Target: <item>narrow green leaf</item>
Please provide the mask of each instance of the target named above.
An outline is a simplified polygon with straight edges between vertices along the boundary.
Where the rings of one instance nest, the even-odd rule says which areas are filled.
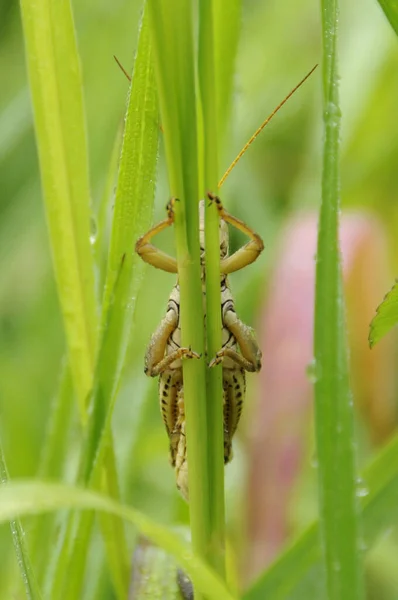
[[[315,417],[319,491],[320,529],[322,539],[329,600],[363,599],[364,590],[361,565],[360,538],[355,463],[352,398],[349,386],[347,348],[339,246],[338,240],[340,203],[339,194],[339,154],[340,114],[338,92],[337,49],[337,0],[322,0],[324,117],[324,141],[322,195],[319,223],[316,275],[314,342],[315,364]]]
[[[396,0],[378,0],[380,5],[392,27],[398,36],[398,5]]]
[[[264,572],[244,596],[244,600],[262,600],[267,597],[276,600],[299,600],[303,598],[314,597],[318,599],[327,598],[325,575],[323,566],[319,532],[319,525],[317,521],[296,541],[288,547],[268,570]],[[396,501],[398,493],[398,436],[395,436],[362,473],[361,484],[358,493],[363,525],[363,537],[362,552],[370,549],[376,540],[381,537],[396,524],[398,517],[398,505]]]
[[[208,559],[211,546],[209,488],[207,450],[208,444],[206,410],[206,391],[204,361],[204,323],[200,263],[198,200],[199,200],[197,119],[196,108],[193,20],[191,3],[184,0],[149,0],[150,23],[153,42],[158,91],[165,142],[171,196],[178,198],[175,208],[175,233],[180,291],[180,320],[183,347],[190,347],[203,357],[199,360],[183,360],[184,397],[188,466],[190,520],[193,546],[195,553]]]
[[[81,417],[84,423],[87,397],[91,387],[94,364],[97,333],[97,311],[94,290],[93,260],[90,245],[90,197],[82,86],[71,8],[68,1],[54,2],[47,0],[36,2],[21,0],[21,4],[29,78],[33,104],[35,125],[47,219],[50,235],[55,273],[63,316],[71,369],[78,396]]]
[[[24,586],[26,595],[29,600],[39,600],[42,598],[35,575],[33,571],[30,558],[25,540],[25,533],[21,523],[18,517],[9,518],[13,543],[19,568]],[[2,445],[0,439],[0,481],[2,486],[9,483],[9,476]],[[0,494],[2,488],[0,485]]]
[[[3,486],[0,490],[0,521],[3,522],[26,515],[52,510],[67,508],[95,510],[107,512],[130,522],[155,544],[163,548],[176,559],[181,566],[190,576],[196,588],[210,600],[233,600],[233,596],[229,593],[224,584],[214,572],[204,563],[202,559],[193,553],[187,543],[181,538],[179,534],[155,522],[142,513],[130,507],[122,505],[107,497],[100,494],[66,485],[34,482],[15,482]]]
[[[94,288],[94,269],[90,241],[90,197],[82,86],[71,8],[68,0],[57,2],[44,0],[34,3],[22,1],[22,11],[30,82],[34,108],[36,133],[53,258],[68,347],[69,361],[79,404],[81,421],[85,425],[87,402],[92,385],[97,341],[97,310]]]
[[[141,283],[145,265],[134,251],[135,241],[150,227],[153,210],[159,133],[157,100],[147,15],[145,10],[140,33],[125,124],[115,203],[102,314],[102,337],[95,377],[94,391],[91,403],[92,407],[91,431],[88,442],[84,478],[86,483],[90,478],[101,436],[109,434],[111,418],[123,368],[135,309],[135,301]],[[106,431],[103,430],[108,418]]]
[[[94,255],[98,271],[97,282],[98,296],[102,302],[102,297],[105,286],[105,281],[107,265],[107,258],[109,242],[108,221],[109,208],[113,203],[118,172],[124,126],[124,121],[117,130],[110,158],[103,189],[97,210],[95,225],[95,231],[93,247]]]
[[[64,364],[62,365],[59,383],[59,388],[54,398],[50,416],[39,468],[39,477],[46,479],[54,479],[61,478],[63,472],[67,447],[70,421],[72,416],[73,399],[73,387],[71,379],[71,375],[68,361],[64,359]]]
[[[370,325],[369,342],[371,348],[398,323],[398,283],[395,283],[391,290],[387,294],[382,302],[377,309],[375,317],[372,320]]]
[[[216,209],[207,201],[206,190],[216,192],[219,173],[217,105],[218,89],[216,78],[215,41],[219,32],[215,30],[214,14],[217,3],[210,0],[201,0],[199,4],[199,79],[202,111],[203,115],[203,170],[204,178],[201,184],[201,197],[205,199],[205,257],[206,279],[206,344],[208,359],[212,359],[222,346],[221,294],[220,289],[220,248],[219,219]],[[225,518],[224,495],[224,435],[223,410],[222,365],[206,371],[207,429],[208,433],[207,440],[210,518],[211,542],[210,562],[220,575],[225,575]]]
[[[212,3],[214,18],[214,30],[216,34],[214,38],[215,58],[215,76],[217,92],[216,96],[219,149],[223,146],[225,135],[229,128],[228,126],[231,112],[231,103],[233,95],[234,78],[235,70],[235,61],[238,47],[241,24],[241,0],[218,0]]]
[[[100,479],[101,466],[110,460],[112,465],[111,422],[127,348],[135,307],[135,300],[142,278],[144,264],[133,251],[135,240],[149,228],[152,216],[158,144],[158,112],[147,19],[144,14],[141,28],[126,118],[116,194],[102,314],[102,332],[100,348],[95,373],[89,424],[81,458],[79,483],[96,487]],[[129,557],[121,523],[106,516],[102,524],[105,532],[104,541],[108,548],[108,560],[115,585],[119,591],[119,596],[123,598],[123,590],[127,591],[129,567]],[[77,532],[68,551],[71,560],[79,566],[68,579],[68,593],[71,598],[78,597],[83,580],[85,557],[90,537],[92,518],[82,514],[78,519]],[[116,470],[107,468],[105,478],[107,492],[114,496],[118,494]],[[69,546],[72,529],[70,522],[64,544],[65,548]]]

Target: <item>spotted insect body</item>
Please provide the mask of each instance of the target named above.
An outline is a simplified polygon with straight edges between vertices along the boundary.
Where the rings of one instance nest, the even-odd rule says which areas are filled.
[[[224,436],[224,462],[228,463],[232,457],[232,438],[238,425],[244,401],[246,388],[245,371],[258,371],[261,367],[261,352],[255,339],[253,330],[242,322],[236,315],[233,298],[228,283],[228,274],[240,269],[254,261],[263,249],[263,243],[260,237],[242,222],[225,211],[218,197],[209,194],[209,198],[217,207],[220,217],[220,282],[222,325],[222,347],[209,364],[210,368],[222,362],[223,384]],[[177,486],[184,497],[188,500],[188,467],[186,449],[184,395],[182,364],[182,359],[200,358],[192,349],[182,347],[181,340],[180,309],[180,289],[177,281],[170,295],[165,316],[152,336],[145,357],[145,373],[149,376],[159,376],[159,397],[162,416],[170,442],[170,460],[176,472]],[[136,250],[143,259],[154,266],[167,271],[177,273],[177,263],[175,259],[165,254],[150,243],[151,238],[174,222],[174,200],[167,207],[168,217],[139,239],[136,245]],[[232,255],[228,256],[228,223],[249,235],[250,241]],[[202,286],[205,303],[204,201],[200,205],[200,235]]]

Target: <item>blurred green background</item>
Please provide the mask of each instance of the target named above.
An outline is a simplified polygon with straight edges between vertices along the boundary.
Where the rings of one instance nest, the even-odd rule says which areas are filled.
[[[23,41],[18,2],[0,0],[0,395],[1,435],[11,477],[33,477],[38,471],[52,400],[57,391],[65,345],[46,229],[25,65]],[[393,281],[398,263],[398,222],[396,172],[398,161],[398,49],[396,37],[376,1],[352,0],[342,4],[340,23],[340,59],[342,123],[342,214],[355,209],[367,217],[366,243],[347,242],[356,258],[350,262],[350,282],[346,283],[349,308],[348,328],[352,342],[353,386],[358,409],[359,460],[362,465],[395,427],[397,375],[392,364],[397,353],[396,339],[391,333],[375,359],[368,354],[366,323],[356,326],[365,305],[373,311]],[[265,252],[255,264],[231,278],[239,315],[253,326],[269,318],[268,293],[278,286],[278,262],[288,242],[285,227],[296,214],[318,209],[320,198],[322,129],[320,73],[319,69],[273,120],[232,173],[220,192],[227,209],[255,228],[265,241]],[[186,522],[188,510],[177,494],[172,470],[168,465],[168,443],[158,409],[156,382],[147,380],[143,373],[143,357],[149,337],[162,317],[174,277],[169,275],[148,267],[138,302],[127,364],[114,417],[114,436],[124,499],[166,523]],[[242,27],[236,67],[234,105],[222,165],[223,172],[259,124],[320,58],[320,6],[307,0],[286,2],[245,0],[242,7]],[[112,58],[115,53],[129,72],[134,58],[141,2],[83,0],[73,4],[84,82],[92,191],[93,229],[116,134],[123,120],[128,84]],[[253,546],[250,533],[256,526],[250,495],[258,492],[248,485],[252,450],[252,432],[262,400],[271,406],[279,400],[259,393],[258,388],[266,389],[268,381],[251,376],[244,416],[234,447],[235,460],[227,469],[228,521],[234,558],[242,567],[242,582],[256,573],[247,571],[247,557],[256,556],[259,566],[272,558]],[[289,478],[281,541],[297,533],[316,513],[316,494],[310,404],[303,402],[301,458]],[[369,597],[391,599],[398,597],[398,575],[388,566],[398,553],[393,531],[369,555]],[[0,587],[16,577],[16,565],[8,527],[0,529]],[[168,191],[162,144],[161,145],[154,221],[163,217]],[[80,443],[80,434],[75,406],[74,427],[70,436],[65,478],[71,478]],[[172,251],[172,232],[168,232],[160,244]],[[231,244],[236,248],[244,240],[234,232]],[[272,363],[288,375],[292,365]],[[377,393],[387,380],[389,384],[387,397]],[[287,296],[285,310],[296,310]],[[381,434],[375,424],[380,419],[384,422]],[[108,216],[113,212],[110,198]]]

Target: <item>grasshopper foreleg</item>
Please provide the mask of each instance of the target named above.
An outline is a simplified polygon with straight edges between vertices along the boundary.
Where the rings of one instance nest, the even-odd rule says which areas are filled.
[[[166,207],[168,215],[166,219],[162,221],[150,229],[147,233],[140,237],[136,243],[135,250],[144,261],[159,269],[166,271],[166,272],[177,273],[177,262],[175,258],[170,256],[153,245],[150,242],[152,238],[174,223],[174,206],[176,199],[172,198]]]
[[[224,208],[219,197],[212,194],[208,193],[209,200],[214,203],[218,211],[220,218],[247,235],[251,239],[245,245],[230,256],[223,258],[220,262],[220,267],[221,273],[228,274],[239,270],[255,261],[264,248],[263,242],[260,236],[256,233],[247,225],[244,222],[228,213]]]

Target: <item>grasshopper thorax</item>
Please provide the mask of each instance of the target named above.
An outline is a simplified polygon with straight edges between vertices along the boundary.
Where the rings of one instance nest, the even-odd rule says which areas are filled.
[[[201,265],[204,266],[205,262],[205,201],[200,199],[199,206],[199,226],[200,248],[200,255]],[[221,260],[227,256],[228,256],[229,250],[229,239],[228,226],[226,222],[222,219],[220,219],[219,224],[219,233],[220,255]]]

